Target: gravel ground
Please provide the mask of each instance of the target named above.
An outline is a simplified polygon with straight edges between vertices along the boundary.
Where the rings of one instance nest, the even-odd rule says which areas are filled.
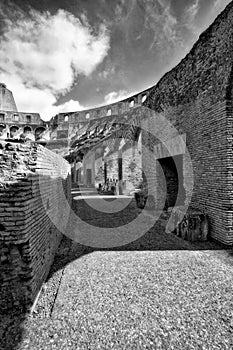
[[[44,285],[33,314],[22,322],[25,330],[17,346],[12,344],[17,335],[17,326],[10,328],[4,337],[5,346],[0,349],[40,350],[53,349],[91,350],[102,349],[200,349],[233,349],[233,299],[232,295],[233,279],[233,256],[231,251],[223,249],[214,243],[191,244],[171,234],[164,234],[164,220],[161,221],[142,238],[132,244],[113,250],[94,250],[80,245],[66,238],[62,241],[48,279]]]

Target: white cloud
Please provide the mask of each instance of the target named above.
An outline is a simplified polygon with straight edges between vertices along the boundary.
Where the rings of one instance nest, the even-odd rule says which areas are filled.
[[[145,27],[148,29],[153,30],[154,34],[154,39],[150,46],[150,50],[156,45],[164,45],[165,42],[173,43],[178,41],[177,32],[177,21],[171,12],[171,8],[170,1],[160,0],[155,1],[153,0],[146,0],[145,3],[146,18],[145,19]]]
[[[115,67],[113,66],[114,67],[109,67],[106,69],[98,73],[98,75],[101,79],[105,79],[109,77],[109,76],[114,74],[115,72]]]
[[[104,99],[106,103],[106,104],[110,104],[116,102],[117,102],[124,99],[128,97],[133,94],[129,94],[126,90],[119,90],[118,92],[114,91],[111,92],[107,94],[104,98]]]
[[[194,3],[187,7],[186,11],[185,12],[185,19],[187,23],[188,24],[192,23],[194,20],[200,8],[199,0],[195,0]]]
[[[78,110],[79,110],[79,111],[84,109],[85,107],[80,104],[79,102],[72,99],[68,101],[61,105],[57,106],[57,107],[60,113],[61,112],[74,112]]]
[[[150,44],[149,50],[156,48],[159,46],[167,46],[171,43],[176,43],[179,38],[177,36],[177,18],[173,15],[171,5],[171,0],[143,0],[139,1],[135,0],[128,0],[119,2],[115,9],[115,20],[121,27],[127,40],[132,40],[132,36],[135,40],[139,40],[148,35],[148,30],[153,33],[153,38]],[[147,43],[148,39],[146,39]]]
[[[198,23],[199,24],[196,23],[197,15],[200,9],[200,0],[194,0],[192,4],[188,5],[187,6],[184,11],[183,18],[183,22],[182,20],[185,29],[187,30],[188,28],[188,33],[189,31],[191,35],[195,35],[196,40],[199,33],[200,35],[200,24]]]
[[[23,12],[19,12],[18,19],[14,18],[5,18],[5,30],[0,42],[0,79],[7,84],[14,94],[19,110],[28,111],[39,111],[46,119],[52,115],[45,115],[51,110],[57,111],[58,107],[54,105],[59,94],[64,94],[71,89],[75,78],[80,74],[89,76],[103,60],[109,49],[109,36],[103,24],[99,29],[98,34],[94,35],[92,29],[88,24],[86,19],[82,16],[82,22],[70,13],[60,9],[56,14],[52,15],[47,12],[42,14],[35,11],[31,11],[30,16],[26,16]],[[79,106],[78,101],[71,100],[64,108]],[[1,15],[4,16],[4,12],[1,8]]]
[[[224,9],[231,1],[232,0],[212,0],[213,2],[210,6],[208,12],[205,17],[203,22],[198,21],[198,16],[196,16],[198,11],[199,11],[201,4],[201,0],[195,0],[195,1],[191,6],[187,8],[185,18],[187,27],[194,33],[196,38],[200,35],[201,32],[209,26]]]

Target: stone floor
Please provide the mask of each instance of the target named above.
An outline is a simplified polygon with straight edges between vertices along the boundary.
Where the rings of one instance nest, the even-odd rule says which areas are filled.
[[[128,349],[233,349],[233,256],[231,250],[224,249],[212,242],[195,244],[184,241],[172,234],[165,234],[166,216],[162,216],[146,234],[125,246],[105,249],[87,247],[64,237],[47,280],[44,284],[34,311],[29,317],[21,318],[20,322],[12,321],[2,338],[1,349],[39,350],[50,349]],[[130,205],[120,213],[112,214],[111,219],[95,210],[87,210],[84,200],[79,199],[79,205],[72,206],[83,219],[94,225],[111,227],[110,220],[113,226],[120,222],[124,225],[133,220],[141,213],[143,220],[153,220],[153,212],[143,212]]]

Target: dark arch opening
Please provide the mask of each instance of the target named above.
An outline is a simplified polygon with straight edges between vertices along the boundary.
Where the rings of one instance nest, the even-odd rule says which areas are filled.
[[[35,139],[38,140],[39,139],[41,134],[45,131],[45,128],[43,127],[39,127],[35,129]]]
[[[19,129],[19,127],[15,125],[13,126],[11,126],[10,129],[10,137],[13,138],[14,138],[16,134]]]
[[[5,231],[6,229],[4,225],[0,223],[0,231]]]
[[[32,128],[29,126],[25,126],[24,128],[24,132],[25,134],[30,133],[32,132]]]

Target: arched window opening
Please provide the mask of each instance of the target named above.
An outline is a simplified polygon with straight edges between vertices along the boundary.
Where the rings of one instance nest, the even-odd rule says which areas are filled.
[[[25,126],[24,129],[24,134],[28,134],[32,132],[32,128],[29,126]]]
[[[147,95],[143,95],[141,102],[143,103],[146,99],[147,97]]]
[[[129,103],[129,108],[135,107],[134,106],[134,100],[131,100]]]
[[[19,121],[19,115],[18,114],[14,114],[13,116],[13,120],[17,122]]]
[[[12,126],[11,128],[10,126],[10,137],[12,138],[16,137],[18,129],[20,128],[16,126]]]
[[[45,128],[43,127],[38,127],[37,129],[36,127],[35,134],[35,139],[38,140],[39,139],[41,134],[45,131]]]
[[[31,115],[26,115],[26,121],[27,123],[31,123]]]

